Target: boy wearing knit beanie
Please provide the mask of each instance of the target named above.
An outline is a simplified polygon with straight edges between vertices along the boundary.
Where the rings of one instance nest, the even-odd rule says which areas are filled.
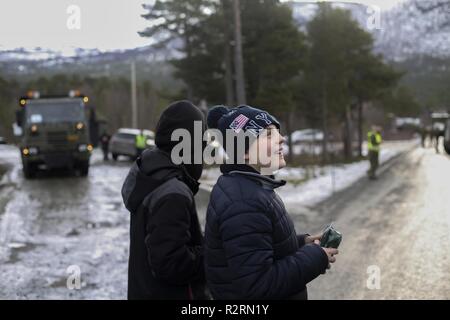
[[[276,119],[265,111],[248,106],[242,106],[231,109],[219,106],[212,109],[208,115],[208,126],[219,130],[223,137],[223,146],[229,158],[227,162],[221,165],[222,173],[212,191],[207,212],[205,232],[205,273],[209,290],[215,299],[307,299],[306,284],[325,272],[335,260],[337,249],[323,248],[319,245],[321,236],[297,235],[292,221],[275,189],[284,185],[285,181],[274,180],[273,172],[285,166],[282,150],[284,139],[279,133],[280,125]],[[236,152],[239,148],[243,149],[243,153]]]

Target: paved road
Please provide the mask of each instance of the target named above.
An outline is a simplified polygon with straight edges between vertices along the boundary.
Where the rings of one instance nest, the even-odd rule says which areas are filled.
[[[374,182],[364,180],[345,192],[338,195],[324,204],[308,213],[309,220],[304,224],[304,219],[296,220],[297,227],[312,231],[318,225],[334,220],[336,227],[344,234],[337,262],[329,272],[312,282],[309,287],[310,298],[315,299],[450,299],[450,157],[442,154],[436,154],[434,150],[418,148],[401,157]],[[380,276],[376,282],[378,270]]]
[[[130,163],[104,164],[100,161],[95,161],[87,178],[73,176],[68,172],[41,174],[38,179],[25,180],[22,174],[18,151],[10,147],[3,147],[1,151],[2,162],[13,166],[7,175],[7,182],[0,190],[0,298],[27,299],[33,298],[46,299],[125,298],[128,243],[128,227],[129,215],[123,207],[120,196],[120,187]],[[68,290],[66,284],[68,274],[67,269],[71,265],[80,266],[82,290]]]

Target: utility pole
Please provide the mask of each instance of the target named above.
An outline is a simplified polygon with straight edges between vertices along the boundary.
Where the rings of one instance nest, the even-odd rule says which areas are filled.
[[[131,63],[131,96],[132,116],[132,127],[134,128],[138,128],[138,115],[137,102],[136,81],[136,74],[135,63],[133,60]]]
[[[241,20],[240,13],[240,0],[233,0],[234,21],[235,25],[235,64],[236,86],[236,96],[238,105],[246,104],[245,82],[244,71],[243,59],[242,48]]]
[[[232,35],[232,31],[230,25],[228,21],[232,19],[231,16],[232,11],[229,0],[221,0],[222,8],[225,16],[224,23],[223,27],[225,32],[225,48],[224,52],[225,72],[225,78],[226,100],[227,106],[232,106],[235,104],[233,76],[233,66],[231,45],[233,36]]]

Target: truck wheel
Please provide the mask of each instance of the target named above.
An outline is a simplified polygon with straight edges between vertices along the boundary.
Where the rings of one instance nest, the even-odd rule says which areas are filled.
[[[115,161],[117,161],[118,157],[118,155],[113,153],[112,155],[112,159]]]
[[[84,177],[88,175],[89,171],[89,162],[87,161],[85,162],[81,162],[79,165],[79,169],[81,176],[85,176]]]
[[[36,171],[35,167],[31,164],[25,164],[24,162],[23,167],[23,172],[26,179],[30,179],[34,177],[36,172]]]

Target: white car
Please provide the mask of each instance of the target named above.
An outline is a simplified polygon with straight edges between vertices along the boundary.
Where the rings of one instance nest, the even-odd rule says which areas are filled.
[[[311,142],[315,141],[318,142],[322,140],[324,136],[322,131],[317,129],[305,129],[301,130],[298,130],[293,132],[291,136],[292,140],[292,143],[296,143]]]
[[[121,128],[112,136],[109,145],[109,151],[111,152],[113,160],[117,160],[118,156],[122,155],[127,156],[133,158],[137,158],[136,140],[136,136],[141,133],[139,129]],[[147,137],[147,148],[153,148],[155,145],[154,138],[155,140],[155,135],[153,131],[149,130],[143,130],[144,135]]]

